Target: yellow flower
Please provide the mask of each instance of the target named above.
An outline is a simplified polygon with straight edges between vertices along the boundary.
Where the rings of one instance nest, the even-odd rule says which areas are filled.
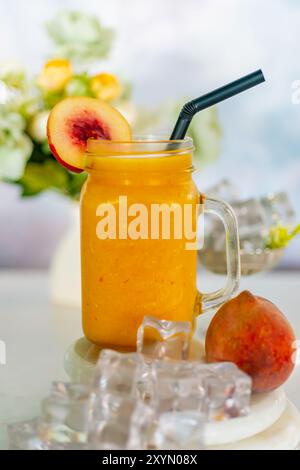
[[[71,78],[73,74],[72,66],[70,62],[66,59],[52,59],[47,62],[44,66],[42,71],[38,78],[38,85],[45,91],[59,91],[63,89],[67,83]]]
[[[122,87],[118,79],[114,75],[106,73],[101,73],[91,78],[91,89],[94,95],[98,98],[105,101],[112,101],[116,99],[121,95],[122,91]]]

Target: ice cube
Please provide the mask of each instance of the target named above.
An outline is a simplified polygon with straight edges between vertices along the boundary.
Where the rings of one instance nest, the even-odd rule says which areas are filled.
[[[87,440],[89,421],[91,417],[92,409],[92,403],[93,399],[88,386],[81,384],[68,384],[61,382],[54,382],[51,391],[50,396],[42,401],[42,405],[41,422],[39,428],[39,435],[44,442],[48,444],[66,445],[69,444],[85,444]]]
[[[143,401],[149,399],[153,394],[153,383],[154,379],[152,370],[147,364],[141,354],[137,353],[122,353],[107,349],[102,351],[96,367],[93,385],[93,389],[98,393],[117,396],[121,399],[127,397],[139,398]]]
[[[286,192],[278,192],[261,198],[261,204],[264,209],[265,224],[269,227],[273,225],[277,225],[279,223],[286,225],[293,223],[295,216],[295,212],[288,195]]]
[[[294,218],[294,211],[287,194],[283,192],[259,198],[253,198],[245,200],[237,200],[231,201],[231,205],[234,211],[238,221],[240,245],[242,249],[250,252],[259,249],[263,249],[265,245],[265,241],[271,226],[279,224],[288,225],[292,223]],[[223,225],[218,219],[214,218],[207,227],[207,231],[205,247],[218,251],[225,251],[225,234]]]
[[[40,423],[40,418],[30,420],[21,422],[8,425],[8,430],[9,448],[12,450],[46,450],[47,446],[40,438],[38,434],[38,431]]]
[[[237,367],[234,363],[222,362],[220,363],[214,363],[203,366],[203,383],[206,391],[203,410],[209,421],[214,420],[219,420],[233,418],[240,416],[244,416],[248,414],[251,395],[252,383],[251,378]]]
[[[156,411],[158,416],[167,412],[184,412],[189,411],[202,413],[206,420],[225,419],[247,414],[251,393],[251,381],[250,377],[238,369],[235,365],[230,363],[202,364],[181,361],[174,363],[170,368],[170,364],[161,361],[153,364],[156,376],[155,391],[154,391]]]
[[[251,199],[246,201],[235,201],[231,203],[231,205],[234,211],[238,221],[239,233],[239,237],[241,248],[247,248],[251,250],[263,247],[264,239],[268,232],[268,228],[265,224],[264,215],[264,211],[259,199]],[[226,235],[222,222],[215,217],[211,222],[211,227],[207,236],[206,237],[206,246],[213,249],[215,251],[225,251]]]
[[[116,450],[133,449],[146,449],[151,435],[154,418],[154,410],[148,405],[139,400],[132,398],[117,399],[113,407],[114,396],[110,394],[110,402],[109,413],[102,400],[103,396],[99,395],[95,405],[95,410],[89,434],[89,443],[96,449],[112,449]]]
[[[153,442],[154,447],[162,450],[177,449],[186,450],[198,449],[203,449],[204,435],[204,418],[202,413],[192,411],[180,412],[173,411],[175,412],[164,413],[159,416],[158,422],[154,433]]]
[[[191,322],[176,322],[164,320],[149,316],[145,316],[138,330],[137,337],[137,351],[149,358],[159,360],[163,359],[184,360],[188,359],[191,337]]]
[[[155,399],[155,404],[158,415],[162,413],[174,411],[201,411],[204,405],[205,391],[201,378],[198,373],[199,365],[195,363],[184,361],[175,362],[171,364],[164,361],[159,361],[152,365],[154,369],[156,378],[154,395]]]
[[[146,363],[142,355],[137,353],[121,353],[110,350],[103,350],[98,361],[93,384],[94,404],[89,436],[89,440],[96,449],[142,449],[146,448],[154,416],[153,404],[154,390],[154,376],[152,368]]]

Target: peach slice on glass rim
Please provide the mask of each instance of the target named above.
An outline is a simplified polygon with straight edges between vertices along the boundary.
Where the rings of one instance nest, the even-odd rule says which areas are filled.
[[[63,166],[72,171],[79,173],[83,171],[84,167],[84,156],[86,149],[88,138],[94,138],[103,140],[126,141],[131,141],[131,129],[125,118],[114,108],[108,104],[98,99],[87,97],[70,97],[62,100],[53,108],[49,116],[47,126],[47,133],[49,145],[52,152],[55,157]]]

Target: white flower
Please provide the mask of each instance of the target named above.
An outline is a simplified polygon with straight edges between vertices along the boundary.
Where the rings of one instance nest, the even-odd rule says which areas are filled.
[[[21,114],[24,118],[28,118],[38,111],[41,105],[41,97],[39,92],[33,84],[28,80],[24,71],[20,66],[14,63],[5,63],[0,65],[0,106],[5,104],[5,110]],[[0,119],[3,114],[2,110],[0,110]]]
[[[41,143],[45,141],[47,137],[47,124],[49,113],[49,111],[41,111],[34,116],[30,122],[28,128],[28,132],[34,141]]]
[[[6,110],[4,106],[1,104],[0,113],[0,179],[18,180],[23,174],[26,163],[32,153],[33,145],[29,137],[24,133],[26,122],[19,114]]]
[[[56,45],[56,55],[59,57],[64,57],[78,63],[89,62],[105,57],[110,50],[112,38],[112,30],[102,27],[97,18],[91,15],[75,11],[62,11],[55,16],[51,21],[47,23],[47,28],[49,35]]]
[[[23,68],[18,64],[14,62],[5,62],[0,64],[0,80],[4,82],[8,87],[18,89],[24,89],[26,86],[26,74]]]
[[[15,95],[15,92],[9,87],[7,85],[4,81],[0,80],[0,106],[1,104],[3,105],[14,99]]]

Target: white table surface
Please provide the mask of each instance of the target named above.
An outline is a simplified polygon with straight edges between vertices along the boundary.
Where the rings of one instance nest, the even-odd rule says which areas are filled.
[[[46,272],[34,271],[0,271],[0,339],[6,343],[6,349],[7,361],[6,365],[0,365],[0,448],[6,448],[6,424],[31,418],[39,414],[40,400],[48,394],[51,381],[56,380],[68,380],[63,364],[64,355],[67,349],[74,341],[82,336],[80,310],[61,306],[53,305],[49,299],[48,276]],[[300,272],[285,273],[276,272],[267,274],[253,276],[242,280],[241,289],[249,289],[254,293],[268,298],[274,302],[285,314],[293,325],[296,335],[300,340]],[[298,366],[285,386],[288,396],[300,410],[300,366]],[[202,287],[206,290],[212,290],[223,279],[206,274]],[[208,323],[211,316],[201,317],[200,326]]]

